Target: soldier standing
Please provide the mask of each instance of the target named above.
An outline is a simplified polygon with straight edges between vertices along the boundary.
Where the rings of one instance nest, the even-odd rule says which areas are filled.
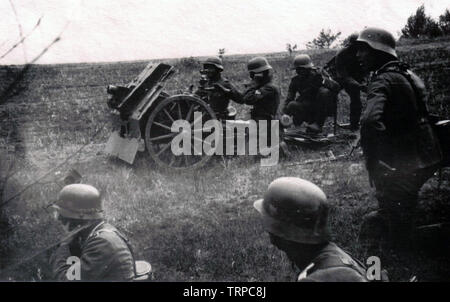
[[[423,184],[430,178],[437,169],[442,157],[438,141],[427,118],[428,114],[423,98],[426,94],[424,85],[418,76],[408,69],[406,65],[398,61],[395,49],[395,39],[390,33],[382,29],[374,28],[366,28],[359,35],[357,42],[357,57],[364,71],[368,73],[373,71],[368,88],[367,106],[361,118],[361,144],[365,158],[371,184],[375,185],[379,210],[368,215],[363,222],[361,234],[370,233],[371,228],[379,228],[381,224],[387,228],[389,241],[396,247],[405,250],[410,248],[414,216],[418,201],[418,193]]]
[[[348,43],[335,55],[335,63],[337,80],[346,91],[350,98],[350,130],[355,131],[359,129],[359,124],[362,107],[360,95],[361,89],[361,83],[363,79],[361,68],[356,57],[356,41],[359,35],[355,33],[348,37]]]
[[[218,57],[208,57],[203,63],[202,78],[200,81],[200,88],[194,93],[198,96],[206,101],[214,112],[219,120],[226,120],[228,116],[228,107],[231,100],[237,103],[242,103],[242,94],[226,79],[221,76],[221,72],[224,70],[222,60]]]
[[[66,241],[62,242],[50,259],[55,280],[68,280],[67,275],[70,265],[66,262],[71,255],[80,258],[80,274],[81,280],[108,280],[121,281],[132,280],[137,276],[133,254],[127,238],[114,227],[104,221],[102,204],[100,194],[96,188],[85,184],[72,184],[64,187],[59,194],[58,200],[55,204],[57,218],[68,232],[81,228],[83,229]]]
[[[282,177],[273,181],[269,186],[262,200],[257,200],[254,204],[255,209],[261,214],[264,228],[269,234],[271,243],[285,253],[301,272],[298,277],[298,281],[337,282],[367,282],[365,267],[350,256],[330,240],[328,225],[328,205],[326,196],[322,190],[311,182],[295,177]]]
[[[283,113],[289,115],[293,116],[294,125],[300,127],[305,121],[307,124],[307,131],[314,134],[320,133],[327,116],[331,113],[338,92],[340,88],[338,83],[333,80],[323,71],[316,69],[310,57],[305,54],[295,56],[293,64],[297,74],[291,81],[288,90],[288,94],[283,107]],[[297,93],[300,95],[296,98]]]

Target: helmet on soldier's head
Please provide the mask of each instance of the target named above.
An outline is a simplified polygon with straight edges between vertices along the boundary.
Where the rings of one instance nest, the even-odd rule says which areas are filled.
[[[52,206],[57,209],[59,215],[68,218],[79,219],[84,220],[99,219],[103,218],[103,209],[99,191],[91,185],[81,184],[72,184],[66,186],[60,191],[57,202]]]
[[[221,71],[223,71],[224,70],[221,58],[217,57],[209,57],[201,63],[204,65],[212,65],[216,67]]]
[[[366,28],[362,31],[361,31],[357,39],[357,42],[369,44],[368,45],[372,48],[389,54],[397,58],[397,55],[395,49],[396,42],[394,36],[389,32],[383,29],[377,28]]]
[[[258,73],[268,70],[272,69],[266,58],[262,57],[257,57],[253,58],[249,61],[247,66],[249,72]]]
[[[310,69],[314,67],[313,63],[309,55],[305,54],[301,54],[296,56],[295,57],[293,63],[294,67],[291,69],[303,68]]]
[[[265,194],[263,199],[257,200],[254,204],[255,209],[262,215],[263,224],[266,231],[277,236],[290,241],[306,244],[317,244],[329,241],[329,235],[327,223],[328,215],[328,206],[326,196],[322,190],[311,182],[295,177],[282,177],[273,181],[269,186]]]

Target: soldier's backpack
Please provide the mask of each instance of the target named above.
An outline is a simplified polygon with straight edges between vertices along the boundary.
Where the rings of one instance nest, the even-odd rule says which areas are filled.
[[[434,114],[429,114],[426,106],[428,97],[424,92],[425,91],[423,82],[411,71],[406,63],[396,62],[395,64],[389,65],[381,71],[392,71],[400,73],[406,78],[413,88],[415,93],[419,109],[424,117],[426,118],[432,127],[441,147],[442,155],[441,167],[446,167],[450,166],[450,120],[442,118],[441,116]]]

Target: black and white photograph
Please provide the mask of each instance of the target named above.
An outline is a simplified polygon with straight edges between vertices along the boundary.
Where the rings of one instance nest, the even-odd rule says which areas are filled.
[[[249,297],[272,301],[271,284],[305,282],[450,282],[450,2],[443,0],[343,1],[283,0],[167,0],[1,0],[0,13],[0,283],[85,282],[126,282],[177,285],[171,296],[209,299]]]

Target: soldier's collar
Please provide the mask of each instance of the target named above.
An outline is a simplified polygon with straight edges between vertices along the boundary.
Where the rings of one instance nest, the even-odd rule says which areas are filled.
[[[93,227],[89,234],[86,238],[86,241],[93,236],[97,232],[99,228],[105,224],[105,221],[102,221],[97,224],[98,225],[93,225]]]
[[[396,60],[392,61],[390,61],[381,66],[381,67],[374,72],[374,76],[375,76],[383,72],[390,71],[394,71],[405,70],[409,69],[409,65],[406,63]]]

